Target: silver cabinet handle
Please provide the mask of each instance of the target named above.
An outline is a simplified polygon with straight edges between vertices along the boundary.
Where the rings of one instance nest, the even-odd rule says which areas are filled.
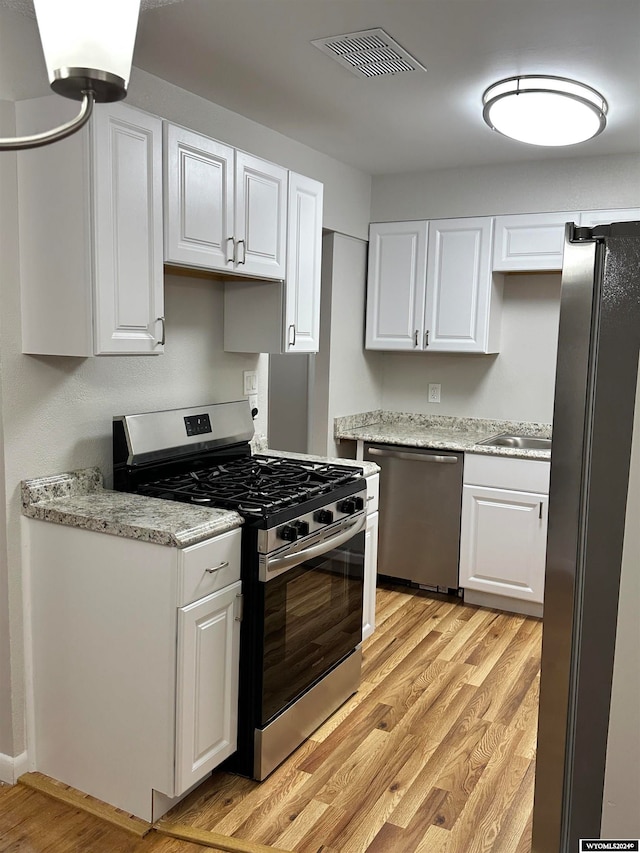
[[[235,238],[231,236],[227,238],[227,252],[226,263],[233,263],[235,254]],[[231,253],[229,257],[228,245],[231,241]]]
[[[367,452],[374,456],[394,458],[410,461],[414,461],[447,464],[457,464],[459,458],[454,455],[448,456],[436,454],[425,454],[396,451],[389,451],[378,448],[367,448]]]
[[[165,346],[165,317],[158,317],[155,322],[160,322],[162,325],[162,332],[160,340],[156,341],[156,346],[158,345]]]
[[[374,495],[370,495],[366,497],[367,502],[370,502],[374,500]]]
[[[241,592],[236,595],[236,599],[238,600],[238,608],[239,612],[235,617],[235,621],[239,622],[243,622],[244,602],[244,596]]]
[[[417,349],[418,345],[419,335],[419,330],[415,330],[414,337],[414,345]]]
[[[426,349],[429,345],[429,331],[428,329],[425,333],[424,342],[424,346]]]
[[[215,567],[207,568],[205,570],[206,573],[214,573],[220,570],[229,566],[229,562],[224,560],[221,564]]]
[[[296,342],[296,331],[295,324],[291,324],[288,328],[289,334],[289,340],[288,342],[290,346],[295,346]]]
[[[237,260],[237,265],[244,265],[246,261],[246,254],[245,239],[240,239],[242,240],[238,240],[236,245],[239,247],[242,243],[242,260]]]

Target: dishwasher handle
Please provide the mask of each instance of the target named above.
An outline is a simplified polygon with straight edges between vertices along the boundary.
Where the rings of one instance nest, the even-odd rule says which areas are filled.
[[[367,452],[373,456],[385,457],[411,461],[447,464],[457,464],[458,460],[458,456],[454,455],[428,454],[415,453],[411,452],[394,451],[372,447],[368,447]]]

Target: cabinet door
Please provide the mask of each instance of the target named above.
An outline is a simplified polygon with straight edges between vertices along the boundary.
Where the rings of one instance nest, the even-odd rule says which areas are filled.
[[[235,187],[235,269],[243,274],[260,277],[284,279],[285,273],[287,184],[288,174],[286,169],[242,152],[236,152]]]
[[[479,591],[539,603],[543,602],[548,500],[546,495],[473,486],[463,486],[460,562],[460,586]]]
[[[240,594],[241,584],[238,582],[178,610],[177,691],[176,718],[176,775],[175,794],[179,795],[235,751],[237,744],[237,718],[240,621],[237,614],[241,601]]]
[[[365,533],[364,578],[363,601],[363,641],[372,635],[375,629],[375,617],[377,573],[378,529],[378,511],[368,515]]]
[[[617,209],[601,210],[583,211],[580,215],[579,226],[592,227],[604,224],[610,224],[616,222],[640,221],[640,208],[634,209]]]
[[[164,344],[163,294],[164,278],[162,240],[162,124],[160,119],[120,104],[108,104],[97,108],[92,119],[93,143],[93,167],[94,313],[94,349],[96,354],[160,353]]]
[[[489,314],[491,305],[491,253],[493,218],[466,218],[434,221],[429,223],[429,241],[426,296],[424,345],[428,350],[450,352],[486,352],[488,345]]]
[[[315,180],[289,172],[288,229],[287,244],[286,303],[286,337],[284,348],[286,352],[317,352],[319,348],[321,256],[322,248],[323,185]]]
[[[234,149],[228,146],[175,125],[165,124],[164,176],[165,175],[165,262],[205,268],[228,270],[233,269],[234,252],[233,229],[234,182]]]
[[[423,329],[425,297],[427,251],[427,222],[404,222],[376,223],[370,225],[366,325],[366,348],[382,350],[414,350],[423,348]]]
[[[579,223],[580,213],[576,211],[569,212],[528,214],[496,217],[493,259],[493,269],[497,271],[543,271],[562,270],[565,224],[569,222]]]

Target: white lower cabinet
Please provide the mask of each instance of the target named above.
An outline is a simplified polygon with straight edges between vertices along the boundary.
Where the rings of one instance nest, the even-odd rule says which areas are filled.
[[[466,455],[462,507],[459,581],[465,592],[465,601],[540,615],[543,601],[548,510],[548,482],[550,463],[543,460],[528,460]]]
[[[178,610],[176,732],[176,794],[182,793],[236,750],[238,690],[241,583],[237,582]]]
[[[378,512],[379,494],[379,474],[374,474],[367,477],[367,521],[365,535],[364,575],[363,604],[363,641],[372,635],[375,629],[376,589],[377,583],[378,526],[379,516]]]
[[[29,556],[28,619],[31,625],[33,714],[28,747],[34,769],[147,821],[155,820],[236,748],[239,640],[242,603],[240,584],[240,529],[236,529],[183,549],[29,519],[26,528]]]

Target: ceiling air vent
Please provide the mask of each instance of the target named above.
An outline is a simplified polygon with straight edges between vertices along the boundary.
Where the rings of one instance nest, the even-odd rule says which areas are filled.
[[[368,78],[414,71],[426,71],[425,67],[406,51],[381,28],[377,28],[315,40],[311,43],[357,76]]]

